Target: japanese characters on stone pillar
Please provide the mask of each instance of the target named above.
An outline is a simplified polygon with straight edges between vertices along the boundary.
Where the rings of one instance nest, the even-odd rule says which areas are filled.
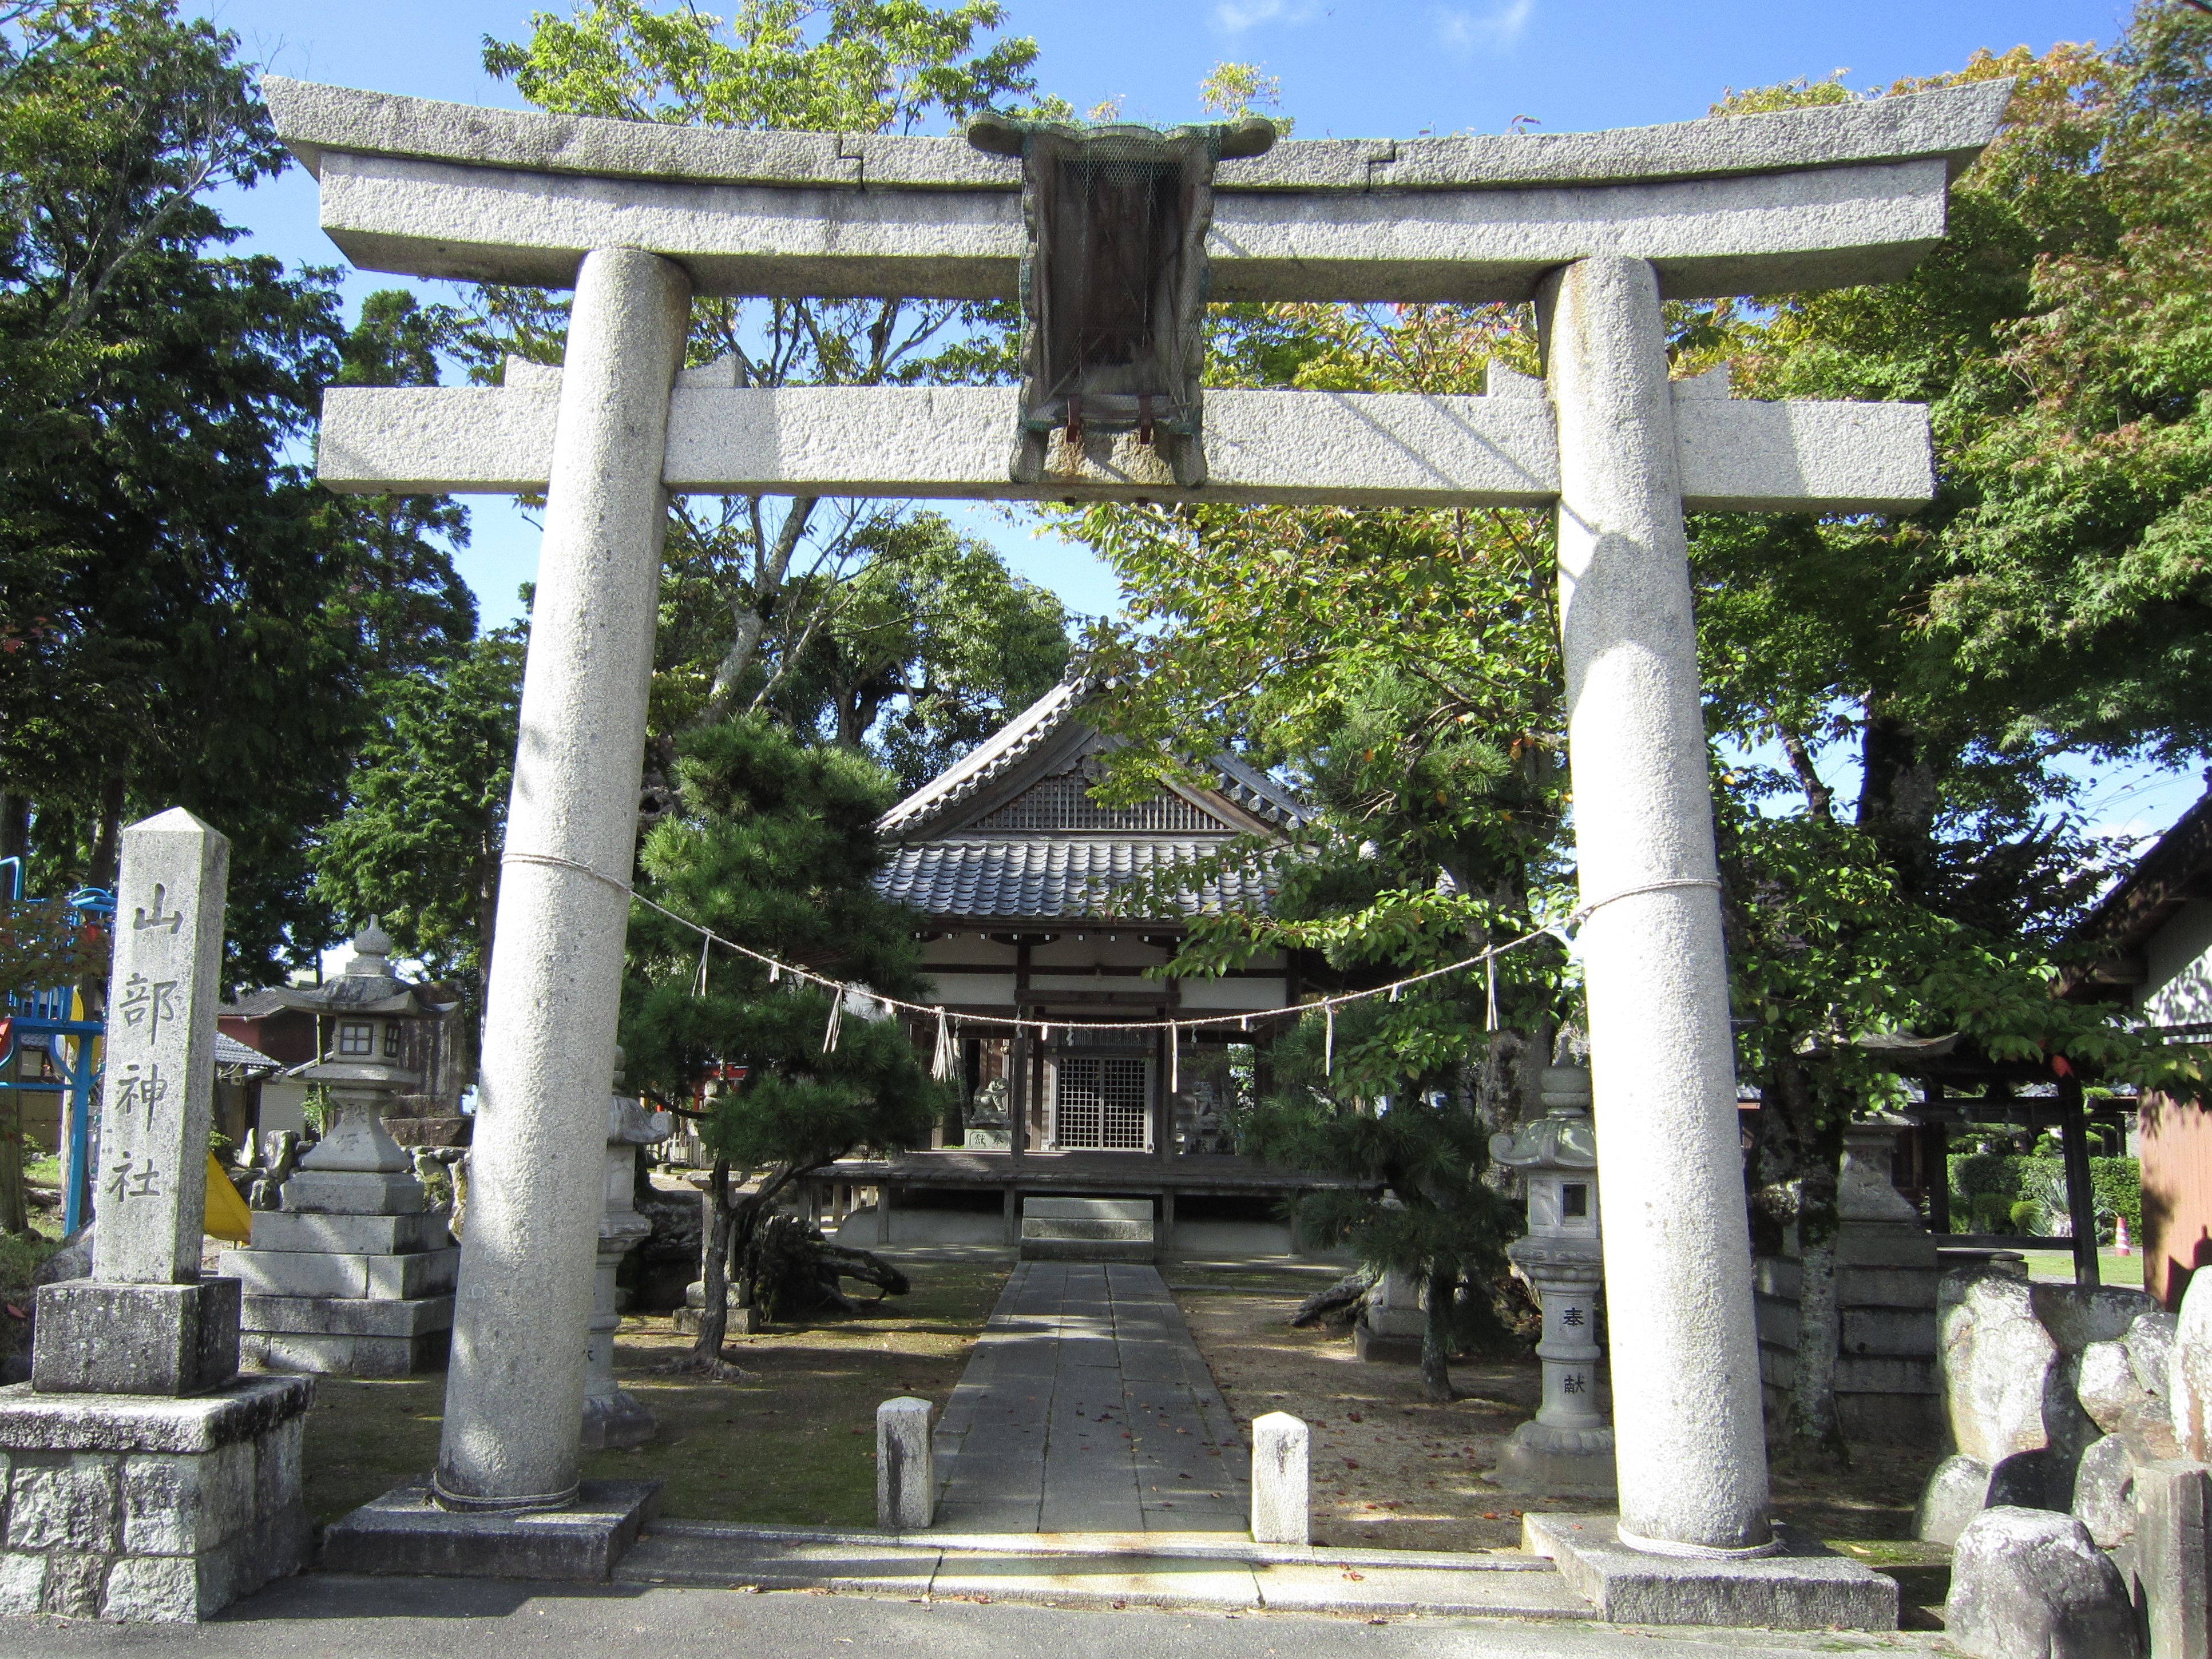
[[[236,1374],[240,1300],[237,1280],[200,1278],[200,1262],[228,854],[228,839],[179,807],[124,830],[109,1006],[92,1278],[41,1290],[33,1359],[33,1386],[40,1391],[184,1395],[219,1385]]]
[[[179,807],[125,830],[108,1014],[93,1278],[106,1283],[185,1284],[199,1278],[207,1146],[211,1120],[216,1025],[229,851],[228,839]]]

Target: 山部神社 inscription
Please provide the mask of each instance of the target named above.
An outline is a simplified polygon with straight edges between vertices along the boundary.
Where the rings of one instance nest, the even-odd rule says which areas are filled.
[[[214,1048],[229,849],[226,837],[179,807],[127,828],[121,837],[121,878],[106,1042],[106,1091],[100,1127],[93,1275],[100,1281],[124,1284],[187,1284],[198,1277],[214,1069]]]

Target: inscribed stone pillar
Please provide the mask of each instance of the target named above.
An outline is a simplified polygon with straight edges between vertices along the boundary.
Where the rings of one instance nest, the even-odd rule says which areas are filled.
[[[1545,285],[1547,383],[1556,409],[1561,460],[1558,554],[1580,886],[1584,902],[1599,904],[1579,934],[1588,985],[1622,1540],[1690,1555],[1769,1547],[1768,1491],[1728,999],[1686,542],[1656,272],[1642,260],[1600,255],[1568,266]]]
[[[106,1100],[101,1128],[92,1278],[41,1288],[33,1365],[33,1384],[39,1392],[185,1395],[218,1386],[236,1374],[240,1296],[236,1279],[201,1278],[200,1263],[228,852],[228,839],[182,809],[173,809],[123,830],[105,1059]]]
[[[106,1283],[188,1284],[199,1277],[214,1069],[214,1048],[229,849],[227,838],[181,808],[174,808],[123,830],[113,959],[111,975],[93,1279]]]
[[[591,252],[580,270],[561,387],[552,471],[526,665],[481,1066],[471,1187],[435,1494],[447,1508],[503,1510],[562,1507],[576,1492],[590,1320],[628,900],[621,886],[631,876],[666,501],[661,478],[672,386],[686,338],[690,286],[679,266],[631,248]]]

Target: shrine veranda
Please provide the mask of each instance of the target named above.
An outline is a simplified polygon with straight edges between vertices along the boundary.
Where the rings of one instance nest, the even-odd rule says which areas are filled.
[[[497,388],[334,389],[326,397],[319,453],[324,483],[336,490],[545,492],[544,532],[491,986],[437,1501],[459,1513],[558,1507],[574,1499],[599,1165],[611,1070],[665,502],[686,492],[964,498],[1551,507],[1556,511],[1625,1550],[1725,1563],[1773,1549],[1684,512],[1909,512],[1933,493],[1926,410],[1911,404],[1753,402],[1731,398],[1723,376],[1669,383],[1661,301],[1886,281],[1904,275],[1942,238],[1949,183],[1994,135],[2010,86],[2000,83],[1635,131],[1411,141],[1286,141],[1198,177],[1185,160],[1177,243],[1160,266],[1188,291],[1195,258],[1216,301],[1536,301],[1544,378],[1493,373],[1486,397],[1205,392],[1200,415],[1164,392],[1121,397],[1104,380],[1048,384],[1035,341],[1024,388],[744,388],[732,369],[683,368],[693,295],[1018,298],[1025,263],[1073,257],[1038,241],[1036,178],[1024,172],[1078,139],[999,137],[1023,155],[988,155],[962,139],[716,131],[475,109],[270,78],[263,84],[283,137],[318,176],[324,228],[367,270],[536,285],[574,291],[564,367],[514,372]]]

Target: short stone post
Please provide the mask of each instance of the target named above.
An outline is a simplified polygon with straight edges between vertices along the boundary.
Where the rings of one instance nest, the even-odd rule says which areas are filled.
[[[1586,968],[1603,1209],[1622,1542],[1681,1553],[1755,1553],[1772,1547],[1752,1283],[1706,751],[1670,384],[1656,271],[1639,258],[1599,254],[1567,266],[1544,285],[1540,311],[1562,466],[1557,550],[1581,894],[1597,907],[1578,935]]]
[[[524,688],[481,1063],[470,1215],[465,1231],[435,1495],[447,1509],[509,1510],[565,1507],[577,1498],[586,1352],[575,1340],[591,1319],[605,1134],[641,778],[667,500],[661,477],[672,387],[688,335],[690,281],[676,264],[632,248],[608,248],[583,258],[573,302]]]
[[[40,1614],[123,1621],[193,1622],[305,1564],[310,1528],[301,1497],[301,1435],[314,1384],[305,1377],[238,1376],[240,1285],[234,1278],[202,1278],[200,1260],[228,848],[225,837],[179,808],[124,830],[106,1043],[106,1094],[91,1277],[40,1288],[31,1388],[0,1390],[0,1617]]]
[[[635,1212],[635,1149],[665,1139],[673,1130],[672,1114],[647,1111],[640,1099],[617,1095],[609,1102],[605,1171],[605,1207],[599,1226],[593,1311],[591,1322],[581,1444],[587,1449],[631,1447],[649,1441],[657,1428],[653,1412],[617,1385],[614,1372],[614,1337],[620,1326],[616,1278],[622,1261],[652,1230],[652,1223]]]
[[[2193,1461],[2161,1461],[2136,1468],[2133,1485],[2136,1514],[2130,1591],[2149,1629],[2149,1659],[2212,1659],[2212,1470]]]
[[[888,1532],[926,1531],[933,1521],[935,1484],[929,1401],[916,1397],[898,1397],[881,1403],[877,1411],[878,1515],[879,1528]]]
[[[1269,1413],[1252,1419],[1251,1534],[1255,1543],[1304,1546],[1310,1542],[1310,1428],[1304,1421],[1285,1413]]]
[[[40,1291],[32,1382],[36,1392],[195,1395],[226,1382],[237,1373],[241,1286],[236,1279],[201,1278],[200,1261],[229,844],[223,836],[179,807],[125,830],[111,979],[92,1277]]]

